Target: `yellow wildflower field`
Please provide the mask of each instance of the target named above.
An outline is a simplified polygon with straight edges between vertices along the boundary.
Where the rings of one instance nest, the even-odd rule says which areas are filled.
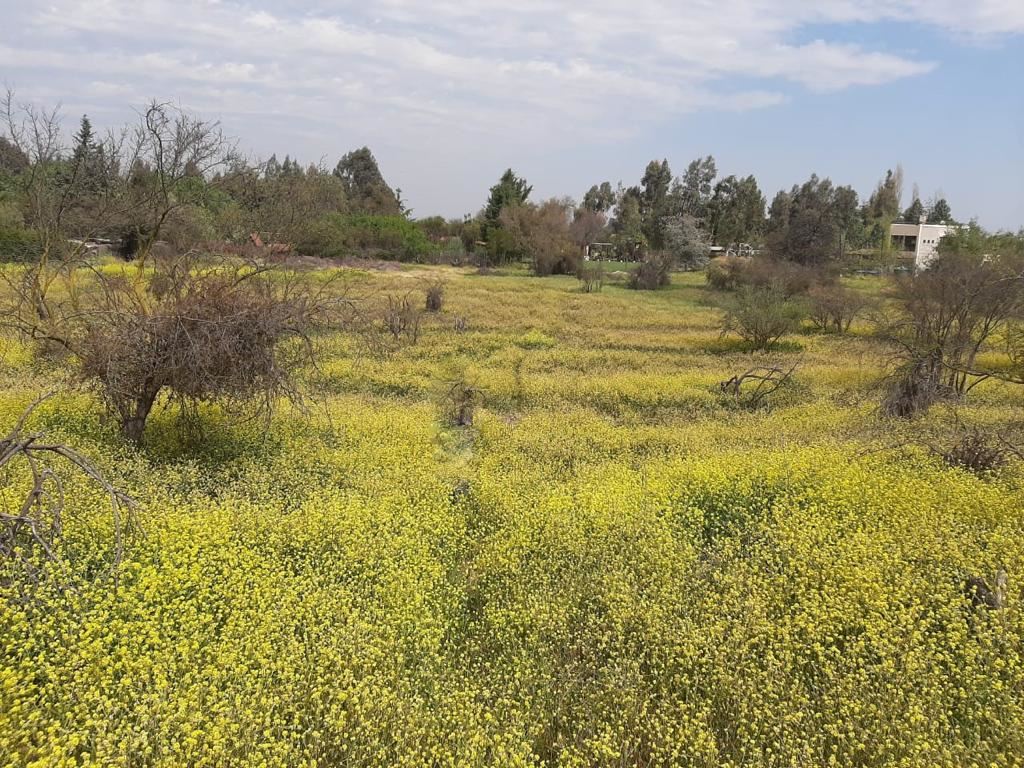
[[[101,575],[110,557],[111,517],[102,489],[69,474],[60,565],[29,595],[5,578],[0,597],[0,766],[1007,766],[1024,764],[1024,537],[1024,476],[1016,463],[985,477],[949,467],[919,448],[886,449],[916,430],[940,430],[948,415],[942,407],[913,425],[885,423],[875,413],[888,352],[860,325],[843,337],[805,329],[772,353],[751,353],[719,332],[720,313],[700,275],[677,275],[668,290],[642,294],[614,284],[595,294],[580,293],[575,280],[414,268],[355,276],[364,295],[409,293],[420,304],[427,279],[446,279],[445,309],[425,316],[419,341],[387,357],[371,357],[346,333],[325,338],[320,370],[307,373],[319,394],[305,411],[282,405],[268,431],[210,407],[201,442],[180,435],[172,408],[154,415],[143,451],[126,448],[91,393],[66,389],[38,409],[29,426],[77,448],[137,502],[138,532],[126,550],[116,590]],[[0,432],[41,392],[62,387],[63,367],[12,337],[0,337]],[[739,409],[717,384],[755,365],[798,363],[793,382],[763,410]],[[1023,388],[985,381],[959,411],[965,422],[1010,428],[1019,420]],[[967,576],[989,577],[1002,567],[1010,576],[1005,610],[973,610],[963,594]],[[445,394],[452,381],[469,381],[481,394],[473,427],[452,427],[444,420]],[[15,502],[23,477],[0,477],[0,506]],[[877,294],[877,278],[858,278],[851,285]]]

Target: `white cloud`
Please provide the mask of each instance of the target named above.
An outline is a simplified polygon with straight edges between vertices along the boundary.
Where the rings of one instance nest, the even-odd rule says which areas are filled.
[[[9,80],[50,95],[63,83],[83,105],[104,109],[129,94],[146,93],[224,117],[231,130],[249,139],[252,124],[233,125],[232,116],[274,115],[294,122],[290,135],[320,136],[323,149],[338,132],[349,142],[398,147],[415,140],[444,156],[488,142],[505,146],[550,146],[580,141],[615,141],[674,115],[701,110],[751,111],[799,97],[801,91],[823,92],[878,85],[930,72],[937,64],[913,51],[828,38],[829,25],[909,22],[934,26],[972,43],[1024,33],[1024,0],[589,0],[585,4],[566,0],[291,0],[49,0],[45,3],[0,0],[0,66]]]
[[[217,86],[234,83],[260,84],[268,96],[313,83],[323,85],[340,72],[363,83],[374,97],[393,100],[397,96],[444,100],[469,123],[530,119],[556,126],[573,119],[597,119],[612,103],[652,118],[700,108],[778,102],[778,89],[790,83],[821,91],[876,84],[927,72],[935,65],[903,55],[821,40],[799,45],[793,39],[806,24],[914,16],[913,4],[828,2],[814,5],[794,0],[690,0],[673,4],[640,0],[592,0],[583,8],[552,0],[523,0],[512,5],[488,0],[442,1],[428,4],[406,0],[381,0],[371,5],[343,0],[292,6],[254,0],[142,0],[107,0],[91,4],[57,0],[29,16],[30,41],[45,51],[47,38],[58,34],[86,46],[103,40],[100,53],[72,66],[103,67],[109,76],[115,60],[121,61],[124,75],[172,78],[176,69],[182,79]],[[731,76],[763,81],[751,90],[731,85]],[[53,57],[49,67],[60,68],[67,57]],[[928,12],[938,24],[945,16],[933,9]],[[975,11],[984,31],[989,16]]]

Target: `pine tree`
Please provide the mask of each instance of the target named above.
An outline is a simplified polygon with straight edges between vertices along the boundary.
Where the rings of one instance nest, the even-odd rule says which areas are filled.
[[[82,115],[79,131],[75,134],[69,174],[69,183],[86,192],[98,192],[106,184],[106,172],[103,147],[96,139],[91,123],[87,115]]]
[[[920,222],[921,217],[925,215],[925,208],[920,198],[915,196],[912,203],[902,215],[902,221],[909,223],[916,224]]]
[[[518,176],[509,168],[502,176],[497,184],[491,187],[488,200],[484,210],[484,224],[482,233],[484,240],[489,240],[488,234],[493,230],[500,228],[499,218],[502,210],[506,207],[512,205],[519,205],[526,202],[532,190],[532,186],[528,185],[525,179]]]
[[[949,204],[945,198],[940,198],[931,205],[928,215],[927,223],[932,224],[940,224],[953,221],[952,213]]]

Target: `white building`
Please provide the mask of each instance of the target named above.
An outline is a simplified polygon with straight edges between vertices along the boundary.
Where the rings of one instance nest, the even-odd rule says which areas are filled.
[[[917,224],[895,223],[891,225],[891,238],[894,248],[907,258],[913,257],[915,269],[925,269],[933,262],[938,255],[938,245],[940,240],[951,231],[957,229],[958,225],[948,224],[928,224],[923,221]]]

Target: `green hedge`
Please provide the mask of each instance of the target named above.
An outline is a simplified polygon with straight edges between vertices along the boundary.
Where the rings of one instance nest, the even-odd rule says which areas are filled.
[[[38,238],[33,232],[21,228],[7,227],[0,227],[0,262],[30,262],[41,258],[42,248]]]
[[[332,258],[356,255],[371,255],[410,262],[428,261],[437,254],[438,248],[416,224],[401,216],[349,215],[331,214],[315,222],[296,245],[296,249],[303,254]]]

